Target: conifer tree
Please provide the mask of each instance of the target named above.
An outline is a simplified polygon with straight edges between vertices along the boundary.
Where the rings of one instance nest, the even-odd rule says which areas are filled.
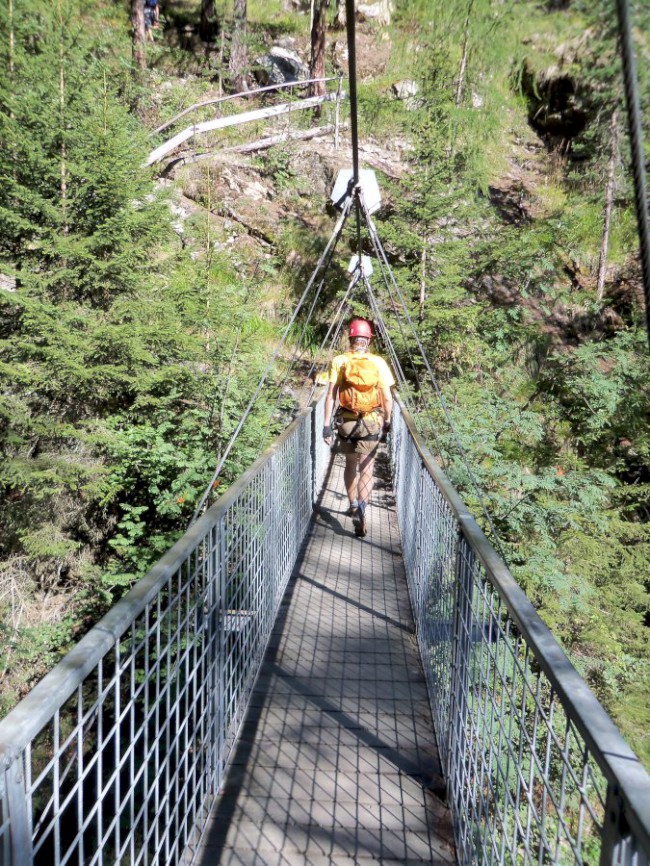
[[[247,18],[247,0],[234,0],[233,25],[230,52],[229,69],[234,89],[239,92],[247,89],[247,75],[248,53],[246,40]]]
[[[311,49],[310,56],[310,79],[321,79],[325,77],[325,45],[327,13],[331,0],[316,0],[313,6],[313,13],[310,40]],[[321,81],[310,85],[310,96],[321,96],[325,94],[326,90],[325,82]],[[316,116],[320,115],[318,108],[315,112]]]
[[[140,70],[144,70],[146,66],[145,44],[146,40],[145,26],[144,7],[143,0],[130,0],[132,47],[133,60],[136,66]]]

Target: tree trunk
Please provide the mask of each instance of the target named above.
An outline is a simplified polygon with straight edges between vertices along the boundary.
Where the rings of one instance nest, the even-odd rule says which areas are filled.
[[[464,26],[462,58],[457,81],[456,96],[455,100],[456,108],[460,106],[462,102],[464,86],[464,81],[466,72],[468,56],[470,23],[474,0],[469,0],[468,4],[466,17]]]
[[[246,34],[247,8],[247,0],[234,0],[234,18],[229,67],[233,88],[237,91],[248,90],[246,69],[248,61],[247,57]]]
[[[424,319],[426,296],[426,241],[423,244],[421,255],[421,272],[420,287],[419,310],[418,320],[421,324]]]
[[[202,41],[209,43],[214,42],[220,31],[220,24],[218,15],[214,0],[201,0],[199,31],[199,35]]]
[[[345,29],[347,24],[346,7],[345,0],[335,0],[335,27],[338,29]]]
[[[14,31],[13,0],[8,0],[8,18],[9,40],[9,73],[10,79],[13,84],[14,68],[15,38]]]
[[[142,70],[146,69],[145,42],[146,37],[145,30],[144,3],[140,0],[131,0],[132,51],[133,60],[138,69]]]
[[[57,14],[59,30],[58,63],[59,67],[58,74],[60,138],[60,190],[62,214],[62,230],[64,235],[68,235],[67,201],[68,197],[67,188],[67,162],[65,116],[65,69],[64,34],[64,25],[61,4],[61,0],[57,2]]]
[[[608,166],[608,172],[604,221],[598,271],[596,298],[597,303],[601,303],[604,293],[610,230],[614,198],[616,187],[616,167],[618,160],[618,109],[614,109],[610,123],[610,154]]]
[[[311,34],[310,78],[325,78],[325,50],[326,18],[330,0],[314,0]],[[326,86],[325,81],[310,84],[309,96],[323,96],[326,92]],[[314,117],[320,117],[322,108],[318,105],[314,110]]]
[[[14,79],[15,65],[15,44],[14,23],[13,0],[8,0],[8,18],[9,40],[9,54],[8,58],[9,64],[9,77],[12,93],[15,93]],[[11,148],[12,166],[12,177],[16,180],[16,168],[17,158],[15,145],[12,132],[12,144]],[[9,114],[11,121],[16,117],[11,107]]]

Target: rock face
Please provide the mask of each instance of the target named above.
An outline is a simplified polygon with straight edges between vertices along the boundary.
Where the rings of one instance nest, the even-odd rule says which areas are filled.
[[[405,100],[413,99],[419,92],[419,86],[417,82],[413,80],[406,79],[393,83],[390,88],[397,99],[407,101]]]
[[[310,10],[311,0],[284,0],[283,5],[283,9],[288,12],[307,12]]]
[[[16,292],[16,278],[8,274],[0,273],[0,289],[5,291]]]
[[[309,69],[296,52],[276,44],[267,54],[257,58],[255,64],[254,76],[257,82],[262,86],[304,81],[309,78]]]
[[[391,92],[395,98],[403,102],[405,108],[410,111],[418,108],[421,103],[417,96],[420,90],[419,84],[415,81],[406,79],[391,84]]]
[[[529,121],[538,134],[551,144],[570,141],[581,133],[589,121],[589,112],[586,94],[581,93],[575,80],[571,74],[557,66],[551,66],[540,72],[535,72],[526,61],[523,68],[521,83],[523,93],[527,100]]]
[[[361,4],[357,6],[357,17],[362,21],[366,20],[370,21],[374,21],[382,25],[386,26],[390,24],[393,11],[393,4],[392,0],[379,0],[379,2],[368,4]]]

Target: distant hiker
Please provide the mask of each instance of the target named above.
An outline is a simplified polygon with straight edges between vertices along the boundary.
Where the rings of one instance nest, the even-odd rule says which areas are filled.
[[[328,445],[332,445],[335,432],[332,425],[333,410],[338,397],[339,405],[334,420],[337,435],[335,451],[346,456],[344,479],[349,500],[348,515],[353,517],[355,534],[361,538],[367,534],[366,511],[373,485],[374,463],[379,444],[385,437],[390,428],[392,408],[391,388],[396,382],[385,360],[369,352],[369,345],[373,335],[370,322],[356,317],[349,325],[350,351],[334,358],[328,374],[329,386],[325,404],[323,438]]]
[[[158,28],[159,24],[159,7],[158,0],[144,0],[144,6],[145,28],[148,37],[153,41],[153,35],[152,30]]]

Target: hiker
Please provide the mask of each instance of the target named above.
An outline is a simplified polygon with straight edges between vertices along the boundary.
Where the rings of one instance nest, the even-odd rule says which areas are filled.
[[[328,376],[329,386],[325,404],[323,438],[328,445],[332,446],[336,427],[336,451],[345,455],[344,479],[349,501],[348,515],[353,518],[355,534],[360,537],[367,535],[366,511],[373,485],[374,463],[380,441],[384,441],[390,428],[392,407],[391,388],[396,382],[385,360],[369,352],[369,345],[373,335],[371,324],[364,319],[354,318],[349,326],[350,351],[333,359]],[[332,425],[334,407],[338,397],[339,406]]]
[[[159,24],[159,7],[158,0],[144,0],[144,7],[145,29],[148,38],[153,41],[153,35],[152,30],[158,28]]]

